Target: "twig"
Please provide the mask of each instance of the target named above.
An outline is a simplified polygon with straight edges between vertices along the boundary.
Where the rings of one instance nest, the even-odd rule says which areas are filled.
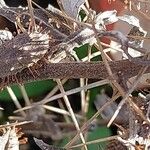
[[[145,67],[141,69],[139,74],[132,85],[132,86],[129,90],[125,95],[123,99],[119,104],[117,109],[112,117],[109,122],[107,126],[109,127],[115,119],[118,114],[120,111],[120,110],[125,103],[127,100],[128,102],[128,99],[130,95],[135,89],[137,85],[138,84],[140,79],[145,71],[146,71],[148,67]],[[149,123],[145,117],[140,113],[140,115],[145,121]],[[136,112],[137,112],[137,108],[136,110],[135,107],[133,107]]]
[[[94,144],[107,141],[116,140],[118,140],[116,139],[120,136],[111,136],[109,137],[103,138],[91,141],[86,142],[87,145]],[[77,148],[83,146],[83,144],[80,144],[72,146],[69,148]]]
[[[19,83],[19,87],[21,91],[23,97],[27,106],[31,105],[31,103],[28,96],[26,91],[24,85],[20,85]]]
[[[74,113],[71,106],[68,98],[65,92],[60,80],[58,78],[56,81],[59,87],[61,92],[64,96],[63,97],[66,105],[70,114],[76,128],[78,132],[80,132],[80,134],[81,141],[83,142],[85,150],[87,150],[87,148],[85,140],[83,135],[82,132],[81,133],[80,130],[80,128]]]
[[[36,29],[36,25],[34,17],[33,9],[32,4],[32,0],[27,0],[29,11],[31,18],[31,23],[32,31],[35,31]]]
[[[85,110],[84,112],[85,106],[86,97],[85,90],[83,90],[80,92],[81,98],[81,110],[84,115],[85,115]],[[81,78],[80,81],[80,87],[83,87],[85,85],[85,81],[84,78]]]
[[[65,115],[69,115],[70,117],[70,113],[65,110],[55,107],[47,105],[43,105],[43,109],[44,108],[48,110],[53,111],[53,112]],[[82,119],[83,117],[77,114],[75,114],[76,117]],[[16,112],[17,112],[17,111],[16,110]]]
[[[41,80],[53,78],[61,78],[59,79],[68,78],[86,78],[99,79],[101,78],[106,79],[108,78],[108,74],[106,70],[105,66],[103,62],[93,62],[81,63],[83,62],[77,63],[72,62],[70,63],[61,63],[45,64],[38,68],[39,75],[34,77],[31,74],[28,69],[26,69],[17,74],[18,78],[20,78],[22,79],[22,83],[30,82],[36,80]],[[117,74],[119,73],[125,78],[123,79],[127,79],[137,75],[138,74],[138,70],[143,66],[132,62],[128,60],[121,60],[119,61],[115,61],[109,62],[109,64],[113,72],[113,74]],[[18,82],[13,80],[12,80],[7,84],[10,85]],[[145,73],[150,73],[150,68],[149,66],[147,70]],[[133,60],[136,60],[138,58],[133,58]],[[2,77],[0,76],[0,78],[4,78]],[[0,81],[0,85],[2,84]]]
[[[77,93],[84,89],[84,90],[91,89],[95,87],[96,87],[107,84],[110,82],[106,79],[107,80],[103,80],[92,83],[87,85],[88,86],[80,87],[76,88],[65,92],[66,95],[69,95]],[[34,103],[35,105],[28,106],[23,108],[19,110],[16,111],[26,110],[37,106],[38,105],[43,105],[54,100],[58,99],[63,97],[63,94],[61,93],[56,95],[55,95],[49,98],[50,99],[45,99],[39,102]]]
[[[101,55],[104,63],[110,79],[110,83],[111,81],[114,85],[119,91],[122,95],[124,95],[124,91],[121,86],[117,83],[116,79],[112,71],[112,68],[110,66],[106,57],[106,55],[102,49],[102,47],[99,39],[97,29],[96,31],[95,27],[93,23],[93,31],[95,32],[95,36],[98,44],[99,50],[101,51]],[[119,37],[118,35],[117,39]],[[114,36],[115,38],[115,35]]]
[[[10,86],[9,88],[7,85],[7,89],[10,96],[14,103],[18,109],[21,109],[22,107],[18,100],[16,96]],[[25,117],[26,115],[24,111],[19,112],[21,113],[21,115]]]
[[[46,98],[45,96],[43,100],[45,100],[53,96],[59,89],[58,85],[56,85],[46,96]],[[62,82],[63,85],[66,81],[67,83],[67,79],[63,79],[61,82]]]
[[[118,94],[114,96],[114,97],[110,99],[110,101],[105,104],[91,117],[81,128],[80,132],[84,133],[84,132],[88,127],[94,120],[94,119],[98,117],[103,110],[117,99],[120,95],[121,94]],[[65,147],[68,148],[72,147],[71,146],[76,140],[79,136],[79,131],[74,138],[68,143],[67,143]]]
[[[26,124],[32,123],[34,121],[24,121],[22,122],[17,122],[4,125],[0,125],[0,129],[10,127],[16,126],[20,126]]]

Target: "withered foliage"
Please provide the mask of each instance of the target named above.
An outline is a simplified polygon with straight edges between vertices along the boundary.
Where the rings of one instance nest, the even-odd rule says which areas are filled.
[[[20,7],[9,7],[1,0],[0,3],[0,15],[7,19],[15,25],[16,34],[12,34],[10,31],[0,30],[0,89],[7,88],[11,97],[18,108],[17,112],[20,112],[22,116],[9,116],[10,119],[22,121],[33,121],[28,125],[22,125],[24,133],[31,134],[36,137],[49,137],[54,141],[62,139],[68,135],[71,137],[69,142],[62,148],[51,146],[36,138],[34,138],[36,144],[43,150],[55,150],[72,149],[76,147],[84,147],[84,149],[88,149],[87,145],[96,141],[86,141],[86,137],[84,133],[88,134],[94,125],[108,124],[109,127],[112,124],[118,127],[117,135],[106,140],[112,141],[106,145],[106,149],[111,150],[115,149],[144,150],[150,149],[150,109],[148,89],[150,85],[150,76],[149,78],[150,68],[149,51],[144,46],[144,38],[146,38],[148,31],[141,27],[140,22],[136,17],[129,15],[117,16],[117,11],[114,10],[97,13],[88,6],[87,2],[83,0],[77,0],[59,1],[60,10],[50,5],[46,9],[42,8],[35,3],[28,0],[28,8]],[[50,93],[50,95],[38,102],[32,104],[29,100],[24,89],[23,94],[26,101],[26,107],[22,109],[20,104],[16,102],[16,98],[8,86],[18,83],[23,91],[23,84],[35,80],[43,80],[45,79],[52,79],[57,82],[57,86]],[[88,94],[87,90],[104,84],[110,84],[113,90],[112,98],[104,94],[97,95],[95,103],[98,112],[87,121],[86,114],[88,111]],[[81,115],[74,113],[67,96],[81,91]],[[123,21],[131,26],[129,33],[125,34],[117,30],[107,31],[107,25],[118,22]],[[67,81],[59,79],[68,79],[71,78],[80,79],[80,87],[66,92],[62,85]],[[75,48],[77,48],[88,43],[89,47],[88,55],[85,61],[79,58]],[[98,53],[102,59],[101,61],[91,61],[91,58],[98,54],[91,53],[90,48],[94,45],[97,49]],[[63,98],[65,104],[59,101],[58,102],[60,108],[55,108],[50,105],[46,105],[46,103]],[[148,90],[140,97],[136,97],[132,96],[132,92],[138,89],[141,93],[144,88]],[[58,113],[63,114],[64,119],[58,119],[59,115],[51,115],[44,110],[48,109]],[[102,37],[106,37],[116,44],[115,46],[101,42]],[[4,135],[11,131],[13,128],[3,127],[6,131]],[[88,79],[95,79],[101,81],[88,83]],[[82,142],[80,145],[72,145],[79,140],[79,136]],[[96,117],[100,114],[104,120],[101,122]],[[119,103],[113,102],[119,98],[121,99]],[[10,134],[8,134],[6,143],[8,143]],[[127,5],[132,7],[131,0]],[[59,89],[61,93],[54,95]],[[2,149],[5,149],[5,143]],[[19,144],[16,144],[19,150]],[[71,117],[72,121],[67,117]],[[134,8],[136,3],[133,3]],[[33,5],[38,8],[33,8]],[[115,57],[113,53],[115,50]]]

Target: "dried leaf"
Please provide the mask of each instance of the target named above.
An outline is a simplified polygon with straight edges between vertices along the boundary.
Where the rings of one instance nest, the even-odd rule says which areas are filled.
[[[34,140],[37,145],[42,149],[40,150],[66,150],[63,148],[59,148],[52,145],[49,145],[45,143],[41,140],[38,139],[34,137]]]
[[[7,145],[7,150],[19,150],[19,142],[16,132],[15,127],[14,127],[10,130],[9,139]]]
[[[69,16],[74,18],[75,20],[77,18],[78,14],[79,10],[80,12],[81,4],[82,6],[85,2],[85,0],[61,0],[61,2],[63,6],[63,8],[67,15],[69,15]]]
[[[126,22],[131,25],[138,27],[140,27],[140,24],[139,19],[134,16],[126,15],[122,15],[124,16],[120,16],[117,18],[125,22]]]
[[[117,108],[117,103],[115,102],[113,102],[103,110],[101,114],[102,118],[107,120],[111,119],[112,115],[113,115]],[[105,104],[111,100],[112,99],[105,94],[106,93],[100,93],[102,94],[98,94],[96,97],[96,100],[94,102],[95,105],[97,110],[99,109]],[[128,117],[129,114],[128,113],[126,106],[124,106],[121,110],[116,118],[116,120],[115,121],[123,123],[127,122],[129,118]],[[126,115],[126,118],[122,117],[125,115]]]
[[[15,74],[25,68],[30,66],[35,63],[40,59],[41,59],[46,52],[47,52],[49,45],[48,40],[48,36],[47,34],[35,33],[29,34],[31,35],[25,34],[24,33],[19,35],[18,35],[11,40],[7,41],[0,45],[0,67],[1,69],[0,76],[4,77]]]
[[[3,7],[7,7],[7,6],[4,0],[0,0],[0,8]]]
[[[6,128],[3,128],[3,132],[4,132],[2,136],[0,138],[0,150],[19,150],[19,141],[17,135],[15,126],[11,127],[9,127],[6,125],[8,125],[10,124],[5,125],[7,126]]]
[[[97,110],[101,108],[103,105],[109,101],[110,101],[110,98],[104,93],[100,94],[97,94],[96,96],[96,100],[94,102],[95,105]],[[101,115],[103,119],[110,119],[114,113],[117,108],[117,105],[114,101],[112,104],[107,107],[104,111],[102,111]]]
[[[8,141],[11,128],[10,130],[10,128],[1,136],[0,137],[0,150],[5,150],[6,145]]]
[[[130,25],[134,26],[133,27],[130,32],[129,35],[136,36],[140,36],[145,37],[147,33],[140,25],[140,23],[139,19],[134,16],[126,15],[122,16],[120,16],[117,18],[129,24]],[[138,47],[142,47],[143,45],[143,40],[142,40],[135,39],[131,41],[135,41],[133,43],[133,46]]]
[[[60,39],[65,37],[65,36],[70,34],[69,28],[64,21],[67,21],[58,13],[57,15],[57,12],[53,12],[53,11],[52,7],[51,9],[47,11],[47,10],[41,8],[39,9],[34,9],[34,14],[36,23],[41,25],[39,26],[46,32],[50,32],[52,38],[55,39],[60,40]],[[30,15],[27,8],[23,7],[4,7],[0,8],[0,16],[2,16],[6,18],[13,23],[16,23],[16,18],[19,17],[23,26],[23,27],[28,28],[30,17]],[[51,18],[51,19],[49,18],[50,16]],[[62,23],[63,21],[63,25]],[[61,21],[58,21],[59,20]]]
[[[60,128],[57,123],[58,122],[56,122],[52,119],[50,115],[46,115],[45,112],[45,111],[42,107],[37,105],[37,106],[33,108],[28,110],[25,118],[23,118],[21,119],[28,120],[32,120],[33,122],[33,123],[29,125],[31,126],[24,126],[23,129],[25,133],[31,134],[37,137],[40,137],[38,136],[43,135],[45,137],[51,137],[51,139],[55,140],[59,140],[63,138],[62,135],[61,129]]]
[[[0,30],[0,45],[5,41],[10,40],[14,37],[13,36],[11,32],[6,30]]]
[[[16,21],[16,17],[20,14],[27,11],[27,10],[22,7],[21,8],[13,7],[15,8],[7,7],[0,7],[0,16],[2,16],[6,18],[13,23],[17,22]]]
[[[103,25],[101,26],[111,24],[118,21],[118,17],[116,15],[117,11],[115,10],[111,10],[113,11],[106,11],[102,13],[99,13],[96,17],[95,21],[96,25],[95,26],[98,30],[100,27],[100,25]]]

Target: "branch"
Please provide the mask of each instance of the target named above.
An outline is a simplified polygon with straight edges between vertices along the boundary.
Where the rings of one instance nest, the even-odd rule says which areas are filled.
[[[56,63],[48,64],[41,62],[42,65],[38,64],[31,69],[31,70],[27,68],[16,74],[16,81],[13,77],[9,77],[9,82],[6,84],[9,85],[14,84],[19,82],[24,83],[25,83],[37,80],[41,80],[57,78],[63,79],[64,78],[82,78],[101,79],[105,79],[109,78],[108,75],[107,71],[103,62],[89,62],[85,63],[81,62],[79,63],[75,62],[67,63]],[[118,76],[119,80],[127,80],[127,79],[137,75],[139,70],[142,68],[142,65],[137,64],[132,62],[128,60],[121,60],[119,61],[115,61],[109,62],[109,64],[113,72],[113,74]],[[1,79],[0,84],[1,86],[3,81],[8,79],[8,77],[3,78],[0,76]],[[146,72],[146,73],[150,73],[150,67],[149,67]],[[132,58],[135,59],[137,58]]]

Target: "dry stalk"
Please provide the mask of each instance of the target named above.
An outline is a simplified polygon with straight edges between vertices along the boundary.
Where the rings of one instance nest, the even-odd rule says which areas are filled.
[[[131,93],[134,91],[138,84],[140,79],[141,79],[141,78],[143,74],[147,69],[149,67],[146,67],[142,68],[139,72],[139,73],[134,82],[132,86],[124,96],[123,100],[120,102],[116,111],[110,120],[107,126],[109,127],[115,119],[123,105],[124,105],[127,100],[128,102],[128,99]],[[137,109],[134,108],[137,108],[137,107],[133,107],[134,109],[136,112],[139,113],[142,118],[147,122],[149,123],[149,122],[140,112],[139,108],[138,111],[138,112],[137,111]],[[133,106],[132,104],[131,106]]]
[[[116,100],[120,95],[119,93],[117,94],[113,97],[112,96],[111,100],[104,105],[102,105],[104,106],[100,108],[87,122],[81,127],[80,131],[83,133],[85,132],[83,131],[87,131],[86,130],[90,124],[94,121],[94,119],[98,117],[104,109]],[[75,141],[76,141],[79,136],[79,131],[74,138],[66,144],[65,148],[66,146],[66,148],[70,148]]]
[[[63,94],[63,98],[67,107],[73,121],[77,131],[78,132],[80,132],[80,133],[79,134],[82,142],[83,142],[85,150],[87,150],[87,148],[85,140],[82,131],[81,133],[80,131],[80,128],[74,113],[71,106],[68,98],[65,92],[60,80],[58,79],[56,79],[56,81],[62,94]]]

